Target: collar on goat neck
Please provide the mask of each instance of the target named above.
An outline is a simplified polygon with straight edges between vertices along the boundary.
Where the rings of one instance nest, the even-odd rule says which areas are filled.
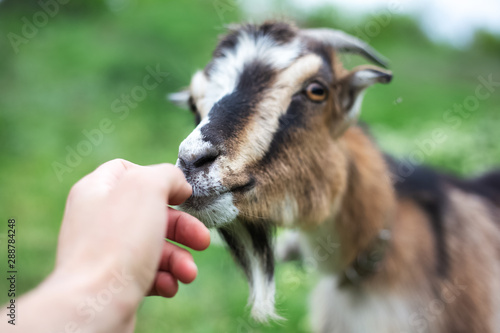
[[[357,285],[365,279],[378,271],[386,254],[391,235],[390,230],[396,205],[394,190],[386,163],[381,153],[360,128],[354,127],[347,131],[344,136],[347,154],[349,158],[347,185],[336,221],[336,228],[340,241],[340,286]]]
[[[339,287],[358,286],[364,279],[373,275],[379,271],[383,260],[384,260],[389,241],[391,237],[391,232],[387,229],[382,229],[367,250],[359,253],[353,263],[341,272],[340,276]]]

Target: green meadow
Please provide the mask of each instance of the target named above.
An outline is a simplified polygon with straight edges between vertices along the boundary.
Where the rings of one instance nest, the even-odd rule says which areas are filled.
[[[202,1],[131,1],[85,2],[76,0],[58,8],[58,12],[37,27],[33,23],[34,15],[42,10],[36,1],[7,1],[0,4],[0,249],[5,250],[8,217],[17,219],[17,245],[18,291],[24,293],[42,281],[54,267],[56,241],[67,194],[73,184],[100,164],[114,158],[122,158],[144,165],[164,162],[175,163],[179,144],[194,127],[193,115],[168,103],[166,95],[188,85],[191,75],[207,63],[225,24],[245,20],[246,16],[236,2]],[[301,26],[341,28],[350,33],[365,32],[368,42],[388,58],[395,77],[390,84],[372,87],[367,93],[363,105],[362,120],[367,123],[382,148],[401,159],[402,169],[421,162],[460,175],[475,175],[500,165],[500,43],[499,39],[484,32],[478,33],[470,47],[460,50],[430,42],[412,19],[390,14],[389,19],[371,15],[351,20],[332,8],[306,14],[291,9],[252,19],[256,21],[283,16],[296,20]],[[215,242],[207,251],[193,254],[199,266],[199,277],[193,284],[182,286],[174,299],[148,298],[141,304],[136,332],[308,332],[308,294],[318,276],[309,275],[296,263],[279,264],[277,270],[278,312],[288,320],[268,325],[259,325],[249,319],[247,306],[248,289],[242,274],[235,266],[226,250]],[[0,304],[8,301],[2,277],[0,284]],[[344,58],[349,67],[365,61],[353,56]],[[0,272],[6,272],[6,254],[1,253]],[[366,30],[375,24],[379,30]],[[147,74],[152,78],[144,83]]]

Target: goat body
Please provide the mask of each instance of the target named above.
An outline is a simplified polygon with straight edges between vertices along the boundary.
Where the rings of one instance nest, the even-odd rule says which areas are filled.
[[[494,185],[500,181],[500,172],[474,180],[464,181],[455,179],[424,167],[418,168],[409,176],[396,180],[398,162],[383,156],[360,128],[352,128],[344,135],[353,162],[346,193],[337,215],[317,230],[302,232],[302,243],[308,257],[315,258],[322,271],[326,272],[314,292],[311,301],[312,322],[316,332],[500,332],[500,268],[499,263],[500,243],[499,212],[500,187]],[[340,287],[345,268],[355,262],[358,255],[370,248],[370,239],[375,238],[384,214],[386,214],[384,228],[391,231],[391,237],[377,271],[360,280]],[[337,235],[340,255],[336,263],[325,261],[315,253],[329,235]],[[282,248],[281,255],[286,255]]]
[[[273,229],[278,226],[298,230],[299,236],[288,237],[288,243],[278,245],[279,257],[289,257],[300,252],[304,260],[314,260],[323,277],[313,293],[311,300],[312,324],[316,332],[328,333],[381,332],[500,332],[500,174],[492,174],[476,180],[465,181],[439,174],[427,168],[418,168],[410,175],[401,172],[398,162],[384,156],[367,133],[356,123],[365,89],[374,83],[389,83],[392,73],[376,66],[361,66],[347,71],[338,59],[337,52],[357,53],[382,66],[386,63],[379,54],[363,42],[342,32],[329,29],[299,29],[287,23],[267,22],[260,25],[244,25],[232,28],[220,41],[209,64],[194,75],[188,90],[171,95],[173,101],[191,108],[199,121],[196,128],[180,145],[178,163],[193,188],[193,196],[179,207],[196,216],[208,226],[217,228],[249,281],[253,317],[261,321],[279,317],[274,310],[274,282]]]

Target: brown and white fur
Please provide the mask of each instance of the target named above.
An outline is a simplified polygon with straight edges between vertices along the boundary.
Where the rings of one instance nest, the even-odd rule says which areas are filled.
[[[180,144],[178,164],[193,187],[193,196],[180,208],[201,219],[207,226],[217,228],[248,279],[251,291],[252,316],[262,321],[279,317],[274,310],[274,261],[272,236],[274,227],[284,227],[298,231],[299,235],[279,248],[283,257],[300,245],[303,258],[315,260],[323,277],[313,293],[311,301],[311,318],[315,332],[455,332],[500,332],[500,175],[494,173],[477,180],[459,180],[421,167],[408,177],[398,177],[397,162],[384,156],[365,130],[356,124],[364,89],[375,83],[388,83],[393,75],[389,71],[373,66],[360,66],[348,72],[338,59],[338,52],[357,53],[383,66],[382,57],[360,40],[341,32],[328,29],[299,29],[287,23],[267,22],[260,25],[244,25],[232,28],[220,41],[209,64],[193,76],[189,89],[172,95],[171,99],[178,104],[189,106],[197,118],[197,128]],[[360,256],[377,244],[381,232],[385,233],[382,253],[373,272],[360,276],[351,274]],[[325,244],[335,244],[330,252],[325,250]]]

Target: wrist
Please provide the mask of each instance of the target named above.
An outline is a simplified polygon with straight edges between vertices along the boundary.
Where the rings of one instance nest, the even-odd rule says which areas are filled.
[[[55,332],[124,332],[134,318],[136,308],[140,301],[135,297],[131,297],[131,290],[127,289],[126,280],[115,272],[101,274],[99,270],[95,270],[86,274],[82,272],[72,273],[57,268],[43,283],[26,297],[30,304],[30,309],[46,312],[48,322],[53,319],[53,326],[48,323],[48,327],[56,327],[60,330],[50,330]],[[134,288],[133,283],[127,287]]]

